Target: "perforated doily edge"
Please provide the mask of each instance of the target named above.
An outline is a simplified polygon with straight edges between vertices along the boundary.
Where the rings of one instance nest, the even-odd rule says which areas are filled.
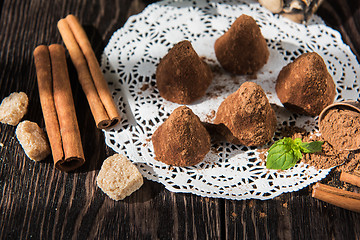
[[[238,201],[243,200],[257,199],[258,200],[270,200],[275,198],[285,193],[294,192],[295,192],[308,187],[312,184],[320,181],[323,179],[330,173],[331,169],[327,169],[322,171],[326,172],[326,174],[325,175],[307,183],[307,184],[296,189],[293,188],[292,190],[279,192],[270,196],[266,197],[253,197],[255,196],[247,197],[243,197],[245,196],[239,197],[234,197],[221,195],[211,194],[203,194],[191,191],[179,191],[173,188],[168,188],[165,184],[165,188],[170,191],[176,193],[189,193],[202,197],[217,198],[221,199],[236,200]],[[151,180],[160,183],[164,185],[161,181]],[[152,179],[150,179],[145,176],[146,179],[150,180]]]

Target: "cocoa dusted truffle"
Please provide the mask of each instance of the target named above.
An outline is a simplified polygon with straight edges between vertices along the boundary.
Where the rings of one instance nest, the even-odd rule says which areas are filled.
[[[251,82],[244,82],[236,92],[228,96],[221,104],[218,109],[215,120],[215,124],[224,124],[229,129],[228,133],[225,137],[228,141],[236,144],[240,144],[248,146],[259,146],[264,144],[272,138],[275,131],[277,121],[274,110],[272,108],[263,90],[258,84]]]
[[[212,80],[213,75],[210,68],[198,55],[193,48],[190,42],[186,40],[184,40],[173,46],[167,54],[161,60],[156,71],[156,79],[157,87],[161,96],[167,100],[180,104],[188,104],[196,100],[205,95],[205,93]]]
[[[324,61],[321,56],[314,52],[313,52],[303,54],[283,68],[279,74],[276,83],[276,91],[277,95],[284,107],[291,111],[301,114],[312,116],[317,116],[327,106],[333,102],[336,95],[335,84],[325,65]]]
[[[243,14],[234,22],[226,33],[216,40],[214,48],[217,59],[223,68],[228,71],[235,74],[255,74],[259,69],[265,65],[269,57],[269,51],[265,40],[258,25],[253,18],[247,15]]]
[[[152,140],[156,157],[155,159],[170,165],[181,166],[188,166],[195,165],[203,160],[205,156],[210,150],[210,137],[208,133],[198,117],[193,113],[191,109],[185,106],[177,107],[166,121],[153,133]]]

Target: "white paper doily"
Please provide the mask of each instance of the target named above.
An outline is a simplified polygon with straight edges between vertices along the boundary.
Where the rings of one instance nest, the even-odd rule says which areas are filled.
[[[317,131],[316,118],[306,117],[290,113],[283,108],[276,95],[275,88],[276,78],[282,67],[304,52],[315,51],[322,56],[337,86],[336,101],[359,98],[359,66],[349,47],[342,42],[340,34],[326,26],[319,17],[313,16],[306,26],[273,14],[253,1],[210,1],[200,0],[192,1],[186,0],[182,1],[168,0],[149,5],[141,14],[129,18],[124,27],[114,33],[103,53],[101,66],[120,111],[122,120],[118,127],[104,132],[107,145],[128,157],[146,178],[164,184],[167,189],[174,192],[187,192],[203,196],[231,199],[269,199],[286,192],[296,191],[325,177],[330,170],[318,170],[302,163],[286,171],[267,170],[259,155],[259,148],[248,147],[226,143],[214,145],[203,161],[194,167],[172,167],[155,160],[151,139],[152,134],[178,105],[165,100],[160,96],[156,87],[155,73],[157,64],[173,45],[182,40],[189,40],[198,54],[205,59],[214,69],[218,66],[213,47],[215,40],[224,33],[241,13],[252,16],[260,27],[269,47],[270,55],[268,62],[257,74],[257,79],[252,79],[248,76],[232,76],[224,72],[215,71],[215,76],[206,96],[188,107],[204,121],[211,122],[220,103],[231,93],[235,91],[244,81],[253,81],[262,86],[270,101],[275,107],[279,128],[285,124],[303,127],[309,131]]]

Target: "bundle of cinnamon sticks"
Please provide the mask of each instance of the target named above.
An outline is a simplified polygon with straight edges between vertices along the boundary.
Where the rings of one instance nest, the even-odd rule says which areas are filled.
[[[72,94],[66,62],[65,50],[63,46],[58,44],[54,44],[49,46],[41,45],[34,50],[34,58],[36,67],[40,100],[46,127],[47,133],[51,147],[55,167],[63,171],[71,171],[81,166],[85,161],[77,119]]]
[[[66,18],[62,19],[58,22],[58,28],[65,45],[69,52],[72,61],[77,71],[79,81],[86,96],[92,113],[98,128],[103,129],[115,126],[116,124],[120,122],[120,117],[118,111],[112,98],[107,84],[101,71],[100,67],[90,43],[84,30],[75,16],[70,14]]]
[[[73,99],[67,67],[64,47],[58,44],[54,44],[49,46],[41,45],[34,50],[34,58],[36,67],[40,99],[47,132],[50,143],[55,166],[57,168],[64,171],[71,171],[81,166],[85,161],[77,119]],[[61,19],[58,23],[58,28],[65,44],[68,50],[72,61],[78,73],[78,78],[81,85],[86,96],[97,127],[103,129],[114,126],[120,122],[120,117],[105,80],[93,50],[85,32],[76,17],[72,15],[68,15],[65,19]]]
[[[348,191],[329,186],[321,183],[317,183],[313,188],[312,196],[318,199],[339,207],[352,211],[360,213],[360,194],[358,193]],[[350,174],[343,171],[340,176],[340,180],[360,187],[360,177],[356,175]]]

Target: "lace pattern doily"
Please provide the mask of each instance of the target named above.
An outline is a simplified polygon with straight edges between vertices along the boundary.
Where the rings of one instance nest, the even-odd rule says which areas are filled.
[[[180,105],[163,100],[156,87],[155,73],[157,64],[173,45],[185,39],[191,42],[196,52],[208,62],[215,72],[213,82],[204,98],[188,106],[204,121],[210,122],[214,119],[217,108],[224,99],[246,81],[253,81],[261,85],[275,109],[279,128],[285,125],[297,126],[317,132],[317,119],[293,114],[284,109],[276,95],[275,88],[276,78],[281,68],[304,52],[315,51],[322,56],[337,86],[336,101],[359,98],[359,66],[349,47],[342,42],[340,34],[326,26],[319,17],[313,16],[307,25],[296,24],[287,19],[273,14],[254,1],[219,0],[209,1],[202,0],[190,1],[165,0],[148,6],[140,15],[130,17],[124,27],[114,33],[104,51],[101,66],[112,93],[121,113],[122,121],[116,128],[104,132],[107,145],[116,151],[125,155],[136,165],[145,178],[164,184],[167,189],[174,192],[186,192],[209,197],[219,197],[229,199],[269,199],[286,192],[296,191],[323,178],[329,173],[330,169],[319,170],[302,163],[286,171],[268,170],[259,156],[262,148],[256,148],[230,144],[225,142],[214,146],[202,162],[192,167],[176,167],[167,165],[155,160],[151,138],[152,134],[168,117],[173,110]],[[246,76],[233,76],[221,70],[215,56],[213,46],[216,39],[224,33],[241,13],[252,16],[260,27],[270,49],[270,57],[267,64],[257,73],[256,79]],[[280,132],[276,132],[274,140],[278,139]]]

